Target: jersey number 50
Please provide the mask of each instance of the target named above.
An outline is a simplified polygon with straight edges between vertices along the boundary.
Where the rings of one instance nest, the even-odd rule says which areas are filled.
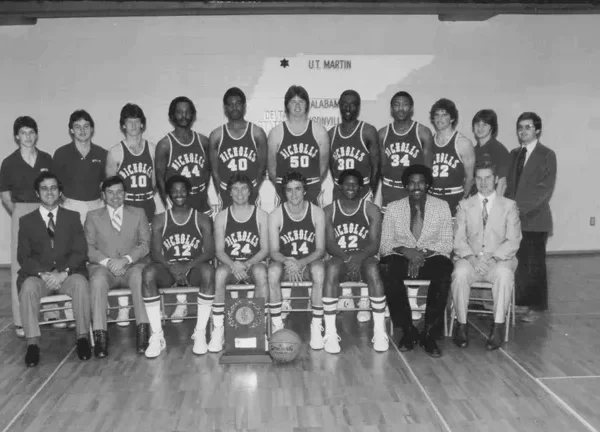
[[[299,167],[304,168],[308,168],[310,164],[310,158],[308,155],[304,155],[298,156],[299,155],[294,155],[290,157],[290,168],[297,168]]]

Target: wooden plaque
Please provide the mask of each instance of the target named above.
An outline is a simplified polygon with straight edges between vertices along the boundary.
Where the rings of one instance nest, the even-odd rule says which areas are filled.
[[[225,350],[220,359],[220,363],[272,363],[272,358],[265,352],[265,315],[264,313],[265,303],[263,298],[237,298],[235,299],[226,299],[225,304]]]

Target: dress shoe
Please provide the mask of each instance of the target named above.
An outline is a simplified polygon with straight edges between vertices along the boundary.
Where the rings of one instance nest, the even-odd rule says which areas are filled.
[[[23,338],[25,337],[25,333],[23,327],[21,326],[16,326],[15,328],[15,332],[18,337]]]
[[[503,333],[502,329],[503,325],[498,323],[494,323],[491,327],[489,335],[487,340],[485,346],[487,350],[496,350],[500,348],[502,344],[503,338]]]
[[[440,349],[437,343],[435,336],[432,331],[431,327],[426,325],[421,334],[420,340],[420,344],[424,349],[429,356],[434,357],[440,357],[442,354]]]
[[[34,367],[38,365],[40,357],[40,350],[38,345],[31,344],[33,345],[28,345],[27,348],[25,359],[25,364],[26,362],[27,367]]]
[[[99,358],[105,358],[108,354],[108,334],[106,330],[93,330],[94,344],[94,352],[95,356]]]
[[[142,323],[137,325],[137,350],[138,354],[144,354],[148,346],[150,334],[150,328],[148,323]]]
[[[81,337],[77,339],[77,353],[80,360],[87,360],[91,358],[91,349],[89,341],[87,337]]]
[[[416,327],[411,325],[408,329],[403,329],[403,334],[402,338],[398,341],[398,349],[402,352],[404,352],[412,350],[414,346],[418,341],[419,337],[419,333]]]
[[[468,324],[462,324],[457,321],[455,325],[455,332],[453,338],[453,343],[460,348],[467,348],[468,344]]]

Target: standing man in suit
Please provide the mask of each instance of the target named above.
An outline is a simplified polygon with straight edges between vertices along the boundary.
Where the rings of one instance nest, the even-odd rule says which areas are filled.
[[[90,321],[90,296],[85,263],[87,256],[87,244],[78,213],[58,206],[63,187],[57,177],[49,172],[42,172],[35,180],[34,187],[41,204],[39,208],[21,218],[19,223],[18,246],[18,260],[21,267],[17,283],[20,290],[20,306],[27,345],[25,361],[28,367],[37,366],[40,356],[39,344],[40,332],[38,318],[41,297],[56,294],[68,294],[72,299],[77,335],[77,352],[80,360],[89,360],[91,352],[88,336]]]
[[[391,317],[394,325],[403,329],[403,335],[397,346],[402,351],[409,351],[419,339],[418,330],[413,326],[411,310],[404,279],[426,279],[431,281],[428,289],[424,328],[421,334],[420,343],[431,357],[441,357],[441,351],[436,341],[443,326],[443,318],[450,286],[453,264],[449,257],[453,246],[452,221],[448,202],[427,194],[434,180],[431,169],[423,165],[411,165],[404,170],[402,179],[404,187],[408,190],[409,196],[388,204],[383,221],[380,250],[380,269]]]
[[[519,210],[523,237],[517,255],[519,264],[515,275],[516,303],[525,314],[521,319],[526,322],[533,322],[539,317],[540,313],[546,310],[548,305],[548,295],[546,261],[546,244],[548,236],[552,231],[552,217],[549,203],[556,183],[557,163],[555,152],[543,145],[539,140],[542,130],[542,119],[534,112],[524,112],[517,119],[517,131],[520,147],[511,151],[511,165],[508,176],[506,197],[516,200]]]
[[[149,253],[150,237],[150,228],[143,209],[123,204],[126,192],[125,181],[119,176],[113,176],[105,180],[102,185],[102,196],[107,206],[88,213],[85,225],[85,232],[88,248],[90,280],[93,314],[93,332],[95,345],[94,352],[97,357],[104,357],[108,355],[107,315],[108,290],[119,287],[126,287],[131,290],[137,324],[137,351],[143,354],[147,347],[149,335],[149,323],[143,302],[141,289],[144,260]]]
[[[498,176],[495,165],[488,161],[484,161],[476,166],[475,181],[478,193],[459,203],[456,219],[457,227],[454,243],[455,256],[459,258],[455,264],[451,287],[453,299],[457,314],[456,332],[453,338],[455,344],[461,348],[468,347],[467,314],[471,285],[477,281],[492,282],[493,311],[494,319],[486,344],[486,350],[496,350],[502,345],[502,329],[514,286],[514,273],[517,267],[516,255],[522,236],[518,210],[515,202],[499,195],[496,191]]]
[[[11,216],[11,294],[13,319],[17,336],[21,337],[25,336],[21,321],[17,283],[17,278],[19,267],[17,256],[18,232],[20,217],[38,208],[39,204],[39,199],[32,187],[34,181],[41,172],[52,170],[52,157],[47,153],[37,149],[38,129],[36,121],[28,116],[23,116],[16,119],[13,126],[13,134],[19,147],[11,155],[4,159],[0,168],[0,191],[2,202]]]

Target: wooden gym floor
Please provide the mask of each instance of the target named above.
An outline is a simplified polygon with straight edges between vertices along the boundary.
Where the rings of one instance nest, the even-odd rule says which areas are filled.
[[[192,352],[193,319],[178,325],[166,325],[167,352],[153,361],[135,354],[135,327],[121,328],[110,325],[109,358],[79,362],[74,349],[75,336],[72,331],[43,328],[40,366],[28,370],[24,364],[25,342],[14,334],[10,314],[8,271],[0,271],[2,286],[0,293],[0,432],[73,431],[238,431],[275,432],[476,431],[600,431],[600,291],[600,268],[597,257],[577,257],[555,257],[549,258],[550,312],[534,324],[519,323],[505,349],[486,353],[482,332],[487,334],[489,321],[475,318],[470,332],[471,344],[467,350],[457,349],[448,338],[442,344],[444,357],[432,360],[419,348],[403,355],[392,346],[387,353],[375,354],[370,345],[370,324],[358,324],[352,312],[340,314],[338,324],[343,352],[337,356],[309,350],[306,345],[295,363],[281,366],[219,365],[217,355],[195,356]],[[308,315],[295,314],[286,323],[306,340],[308,333]]]

